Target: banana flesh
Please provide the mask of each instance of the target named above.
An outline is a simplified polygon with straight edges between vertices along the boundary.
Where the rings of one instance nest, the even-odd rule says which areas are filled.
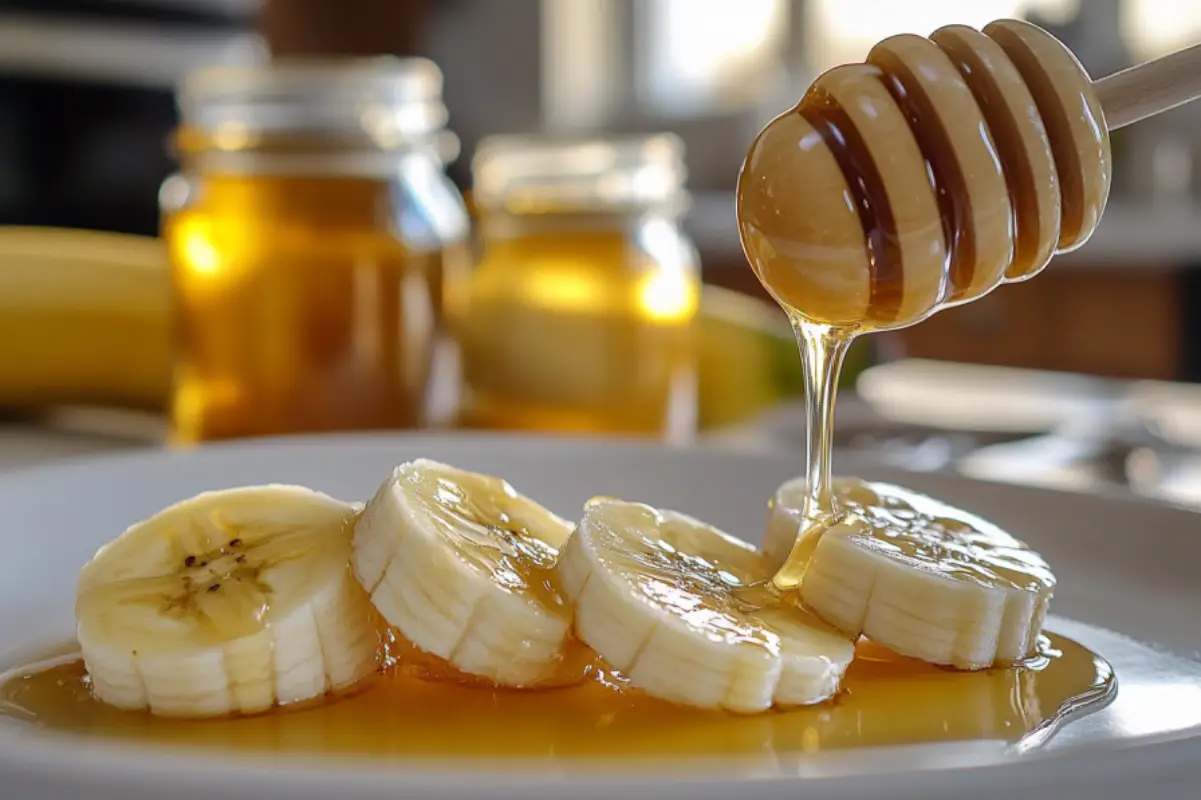
[[[353,571],[383,617],[417,648],[446,660],[460,671],[506,686],[535,686],[579,680],[581,673],[571,639],[572,609],[558,589],[553,568],[560,549],[572,533],[572,525],[519,493],[502,479],[463,470],[423,458],[397,467],[368,504],[354,531]]]
[[[757,549],[687,515],[607,498],[598,498],[586,505],[582,520],[561,553],[557,569],[566,594],[576,605],[575,632],[586,644],[646,693],[681,704],[746,713],[760,712],[774,705],[786,706],[818,703],[834,695],[854,654],[853,642],[774,593],[768,586],[773,570]]]
[[[817,536],[797,593],[779,593],[771,579],[802,532],[805,480],[788,481],[774,494],[764,552],[685,514],[606,497],[591,499],[575,527],[495,477],[420,458],[396,467],[364,508],[297,486],[270,485],[201,493],[136,524],[106,546],[79,572],[76,603],[77,634],[91,683],[98,699],[122,708],[182,718],[254,713],[344,690],[376,672],[386,651],[407,673],[428,679],[517,687],[544,687],[578,682],[599,664],[646,693],[679,704],[742,713],[823,702],[836,694],[861,636],[901,654],[966,670],[1013,663],[1035,654],[1056,579],[1044,560],[1014,537],[973,515],[897,486],[844,478],[834,482],[837,520]]]
[[[359,508],[302,487],[269,485],[204,493],[175,505],[130,528],[100,550],[79,574],[76,605],[77,635],[94,692],[102,700],[117,707],[176,717],[206,717],[260,712],[277,705],[298,703],[348,688],[377,669],[381,628],[366,596],[349,570],[351,532]]]
[[[1008,533],[978,517],[924,495],[892,485],[840,478],[833,484],[839,519],[818,537],[800,585],[801,599],[813,612],[848,635],[862,635],[901,654],[964,670],[1011,664],[1034,654],[1055,586],[1055,576],[1042,557]],[[799,535],[806,488],[803,478],[783,484],[772,500],[765,548],[779,564]]]

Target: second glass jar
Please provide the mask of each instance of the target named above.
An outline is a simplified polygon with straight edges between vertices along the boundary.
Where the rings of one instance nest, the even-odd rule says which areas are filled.
[[[677,223],[687,204],[682,144],[675,136],[658,136],[569,141],[523,137],[493,137],[482,141],[473,160],[473,199],[478,219],[477,261],[472,271],[447,275],[447,312],[460,347],[462,376],[462,419],[467,426],[574,433],[643,434],[679,441],[690,439],[696,425],[696,380],[694,322],[699,304],[700,280],[697,253]]]

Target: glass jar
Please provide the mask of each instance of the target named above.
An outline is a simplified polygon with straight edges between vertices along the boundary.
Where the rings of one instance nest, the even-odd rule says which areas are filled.
[[[162,187],[163,234],[169,248],[176,315],[176,363],[172,404],[173,436],[177,442],[314,431],[400,428],[421,425],[440,311],[442,271],[457,258],[468,257],[468,218],[461,198],[443,169],[457,154],[457,140],[446,130],[440,70],[427,60],[384,58],[341,61],[283,61],[257,68],[204,70],[189,76],[179,91],[181,124],[174,141],[183,168]]]
[[[696,374],[692,325],[699,305],[700,283],[697,253],[677,224],[687,205],[682,145],[674,135],[571,141],[518,137],[492,137],[482,142],[473,160],[473,201],[478,217],[477,261],[471,273],[447,281],[448,309],[460,349],[462,376],[462,418],[467,426],[578,433],[654,434],[672,440],[689,439],[696,425]]]

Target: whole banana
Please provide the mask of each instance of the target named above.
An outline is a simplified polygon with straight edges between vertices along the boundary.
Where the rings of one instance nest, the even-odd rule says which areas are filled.
[[[164,407],[171,380],[170,281],[165,250],[158,238],[51,228],[0,227],[0,407],[35,407],[62,404],[87,404],[154,409]]]

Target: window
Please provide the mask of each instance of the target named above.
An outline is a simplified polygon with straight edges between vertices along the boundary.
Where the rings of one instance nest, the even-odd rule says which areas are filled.
[[[1196,43],[1201,37],[1201,4],[1194,0],[1125,0],[1123,8],[1122,31],[1125,42],[1136,62],[1151,59]]]
[[[1000,18],[1015,17],[1032,10],[1051,17],[1068,18],[1081,0],[974,0],[970,4],[959,0],[859,0],[812,0],[807,4],[806,48],[812,69],[823,70],[838,64],[861,61],[876,42],[896,33],[912,33],[925,36],[946,24],[964,24],[978,27]],[[1181,0],[1182,5],[1196,0]],[[1148,0],[1154,4],[1160,0]]]
[[[693,116],[746,108],[773,88],[772,83],[781,64],[788,33],[788,0],[639,0],[634,6],[640,78],[636,83],[640,104],[667,116]]]

